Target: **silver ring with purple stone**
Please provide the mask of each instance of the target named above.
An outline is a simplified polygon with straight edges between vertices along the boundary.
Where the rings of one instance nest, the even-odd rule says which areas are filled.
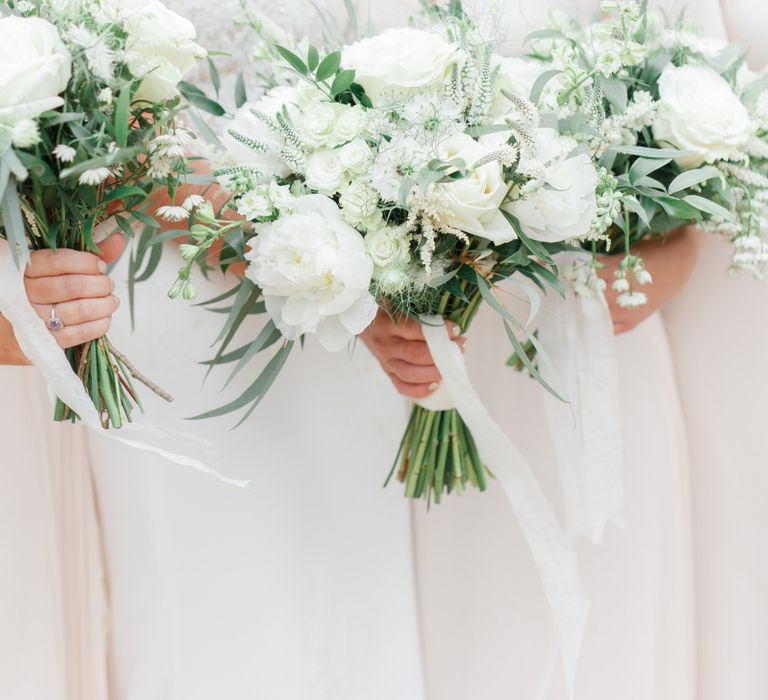
[[[64,328],[64,324],[60,318],[56,314],[55,305],[53,305],[51,309],[51,313],[50,318],[46,321],[47,328],[51,331],[59,331]]]

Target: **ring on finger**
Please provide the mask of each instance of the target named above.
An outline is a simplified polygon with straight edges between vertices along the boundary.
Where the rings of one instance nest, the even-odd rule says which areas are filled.
[[[47,328],[51,331],[59,331],[64,328],[64,324],[61,319],[57,316],[56,311],[56,306],[52,304],[50,318],[46,322]]]

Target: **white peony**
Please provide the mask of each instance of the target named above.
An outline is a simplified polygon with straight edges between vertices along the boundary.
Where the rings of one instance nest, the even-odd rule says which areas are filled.
[[[515,216],[519,220],[523,233],[535,240],[547,242],[558,242],[586,236],[597,213],[596,188],[598,176],[591,158],[585,153],[571,155],[577,144],[573,138],[559,135],[555,130],[544,128],[536,131],[537,157],[544,166],[545,182],[544,186],[532,193],[504,205],[504,209]]]
[[[741,155],[753,131],[749,113],[725,79],[712,69],[704,66],[687,65],[681,67],[669,66],[663,71],[659,80],[660,105],[653,130],[656,139],[680,149],[695,153],[682,158],[678,160],[682,168],[695,168],[706,162],[735,158]]]
[[[131,73],[138,78],[143,78],[136,94],[136,98],[152,102],[163,102],[177,95],[177,85],[195,65],[197,60],[207,55],[206,50],[195,43],[197,34],[194,25],[190,21],[170,10],[160,0],[113,0],[110,7],[105,7],[106,11],[115,13],[120,18],[127,33],[125,60]]]
[[[492,61],[493,68],[498,70],[495,88],[488,115],[491,120],[497,120],[509,114],[513,107],[512,103],[501,93],[501,89],[529,101],[534,84],[543,71],[541,65],[533,61],[517,58],[494,55]]]
[[[64,91],[71,76],[71,56],[62,42],[56,27],[44,19],[33,17],[25,18],[10,16],[0,18],[0,122],[13,123],[23,119],[35,118],[45,111],[59,107],[64,103],[59,94]]]
[[[307,160],[305,175],[305,180],[308,187],[322,194],[331,195],[336,194],[345,182],[346,172],[336,150],[326,150],[313,153]]]
[[[462,54],[457,46],[448,42],[437,34],[414,28],[395,28],[343,48],[343,67],[356,70],[356,79],[364,88],[374,104],[385,95],[403,95],[432,86],[442,86],[450,74],[451,65],[462,60]]]
[[[256,227],[258,234],[246,256],[250,264],[245,274],[263,290],[268,314],[286,338],[294,340],[307,333],[316,334],[321,345],[329,351],[338,351],[371,323],[376,314],[377,306],[369,291],[374,266],[366,251],[363,239],[357,231],[343,221],[337,205],[329,198],[317,194],[298,198],[296,205],[297,213]]]
[[[468,233],[486,238],[496,244],[503,244],[516,238],[516,234],[512,226],[504,216],[500,208],[509,191],[509,186],[504,179],[502,167],[498,161],[493,161],[476,168],[471,167],[488,154],[489,150],[466,134],[455,134],[441,142],[439,149],[439,157],[444,160],[462,159],[470,170],[469,177],[434,186],[446,203],[446,210],[441,213],[442,223]]]
[[[291,167],[277,154],[285,144],[284,137],[269,127],[260,119],[255,116],[252,112],[260,112],[272,118],[286,106],[290,111],[298,97],[297,91],[288,87],[277,87],[264,95],[259,101],[245,103],[238,111],[221,139],[231,159],[239,165],[251,167],[267,176],[287,177],[292,171]],[[269,148],[268,152],[256,151],[241,143],[231,135],[229,131],[234,131],[262,144]]]

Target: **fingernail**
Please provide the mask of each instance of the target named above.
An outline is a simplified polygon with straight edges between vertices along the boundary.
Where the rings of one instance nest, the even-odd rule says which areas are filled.
[[[120,298],[116,296],[115,298],[116,302],[116,308],[119,308],[121,303],[121,302]]]
[[[433,382],[427,386],[430,392],[434,392],[435,391],[439,388],[440,384],[439,382]]]
[[[455,336],[457,336],[461,335],[461,328],[458,324],[454,324],[453,328],[453,332]]]
[[[98,269],[101,274],[105,274],[106,273],[108,268],[107,264],[103,261],[100,260],[98,264]]]

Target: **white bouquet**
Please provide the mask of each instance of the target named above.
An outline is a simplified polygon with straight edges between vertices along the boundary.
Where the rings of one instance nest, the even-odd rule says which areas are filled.
[[[0,2],[0,236],[7,239],[19,263],[25,265],[28,249],[57,248],[98,251],[94,241],[94,228],[112,216],[129,236],[133,220],[146,226],[149,232],[160,225],[145,212],[150,191],[159,184],[174,192],[186,174],[185,147],[193,136],[176,122],[181,100],[176,88],[185,72],[207,53],[195,43],[195,27],[156,0],[102,0],[21,2]],[[130,377],[145,380],[105,337],[67,351],[70,364],[83,381],[106,426],[120,427],[130,418],[133,405],[142,405]],[[77,416],[59,401],[55,413],[56,420],[77,420]],[[61,322],[52,316],[48,326],[56,331]]]
[[[280,36],[281,44],[269,48],[269,84],[261,97],[248,102],[243,81],[238,84],[239,110],[222,134],[226,162],[214,173],[232,196],[228,207],[245,219],[236,221],[208,208],[201,209],[185,252],[187,262],[171,292],[188,289],[193,263],[207,260],[214,241],[225,240],[221,263],[248,262],[245,278],[227,297],[233,297],[216,363],[237,362],[235,373],[255,354],[279,342],[279,349],[255,383],[235,402],[204,415],[210,417],[249,406],[248,415],[263,397],[297,340],[313,334],[327,350],[341,350],[372,322],[380,305],[396,316],[442,315],[467,330],[480,304],[486,303],[499,313],[516,352],[533,374],[544,383],[526,352],[539,346],[535,334],[496,298],[494,286],[518,273],[540,286],[561,289],[553,255],[589,238],[595,229],[597,172],[587,152],[553,123],[546,124],[530,97],[530,87],[504,78],[505,61],[456,2],[448,12],[431,6],[413,27],[393,29],[323,55],[305,40],[289,37],[265,22],[254,20],[254,26]],[[471,484],[484,489],[487,475],[470,433],[455,410],[433,412],[416,405],[398,457],[397,473],[409,496],[440,500],[442,493]],[[262,333],[237,351],[227,351],[244,317],[262,310],[270,317]]]

